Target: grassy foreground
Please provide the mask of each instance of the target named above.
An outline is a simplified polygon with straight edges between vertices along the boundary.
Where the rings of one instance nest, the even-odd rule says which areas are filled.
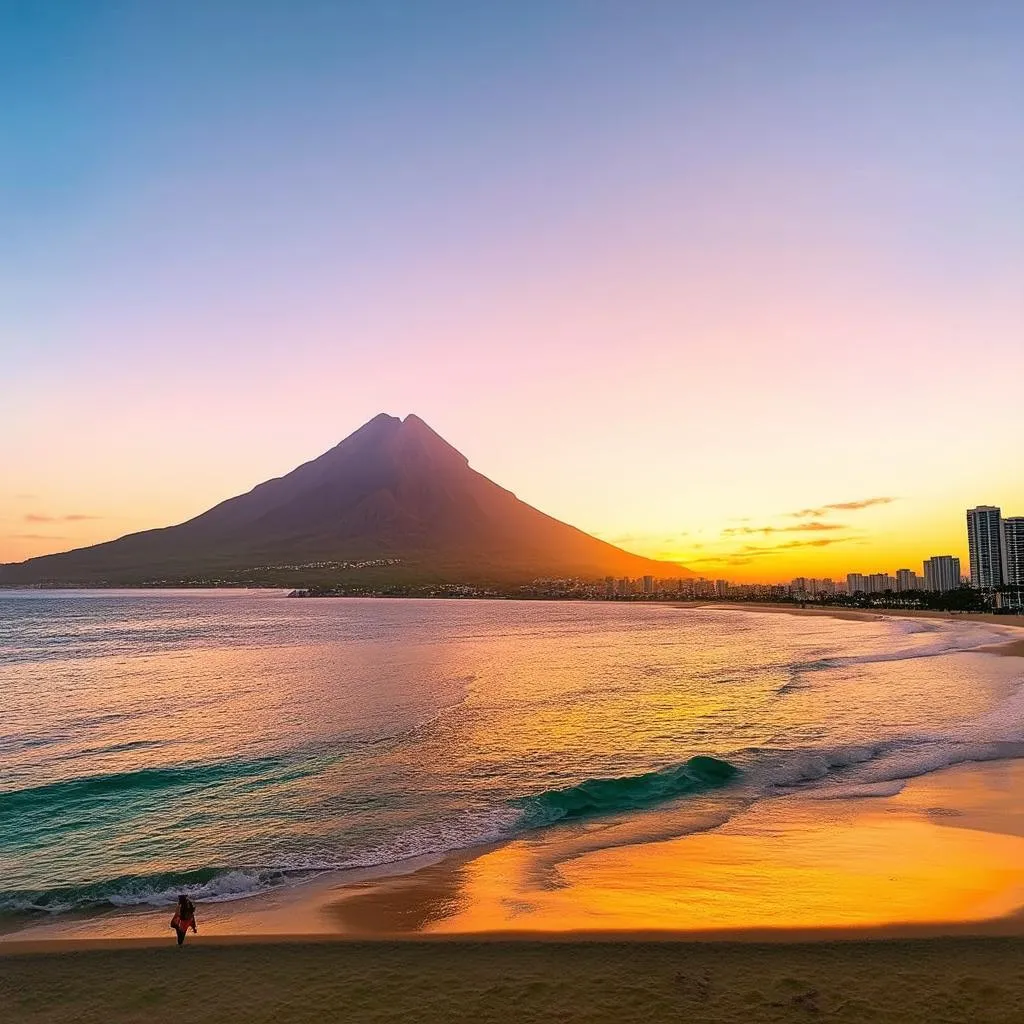
[[[940,939],[757,944],[753,943],[498,941],[280,943],[113,948],[0,956],[0,1004],[5,1022],[111,1022],[179,1019],[194,1024],[209,1022],[503,1022],[739,1022],[822,1020],[853,1022],[1019,1022],[1024,1019],[1024,938],[944,938]]]

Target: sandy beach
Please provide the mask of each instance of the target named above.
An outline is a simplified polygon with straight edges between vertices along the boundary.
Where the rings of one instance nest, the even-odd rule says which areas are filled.
[[[753,602],[732,602],[719,604],[703,602],[690,602],[673,605],[679,608],[703,607],[709,609],[730,610],[812,617],[824,617],[850,621],[869,621],[882,618],[918,618],[935,619],[956,622],[979,622],[1007,628],[1009,638],[1006,643],[978,648],[978,650],[1003,656],[1024,657],[1024,634],[1015,639],[1012,634],[1017,630],[1024,629],[1024,615],[999,615],[988,613],[966,613],[924,610],[859,609],[827,606],[821,607]]]
[[[861,609],[838,606],[822,606],[761,602],[718,602],[677,602],[674,607],[683,608],[703,607],[725,610],[739,610],[752,612],[779,613],[801,616],[823,616],[854,621],[863,621],[881,618],[924,618],[945,620],[955,622],[979,622],[1014,628],[1024,628],[1024,615],[1010,615],[972,612],[966,613],[935,610],[897,609]]]
[[[95,949],[0,958],[0,993],[10,1020],[44,1024],[99,1021],[147,1021],[168,1013],[184,1013],[191,1022],[451,1021],[484,1024],[491,1021],[648,1022],[697,1020],[721,1023],[826,1019],[849,1023],[1016,1022],[1024,1010],[1024,943],[1018,939],[947,939],[771,945],[633,941],[573,942],[412,942],[195,945],[184,949],[143,947]]]

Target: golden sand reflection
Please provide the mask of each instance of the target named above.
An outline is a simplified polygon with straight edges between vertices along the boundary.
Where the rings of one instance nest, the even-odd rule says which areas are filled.
[[[561,861],[553,873],[537,866],[557,859],[560,840],[554,830],[544,838],[517,841],[474,858],[455,859],[413,875],[351,893],[337,907],[344,925],[357,931],[453,933],[537,931],[807,929],[981,921],[1013,913],[1024,901],[1024,834],[989,830],[1024,782],[1024,765],[997,765],[957,769],[911,784],[904,794],[887,799],[826,801],[791,798],[761,803],[720,830],[670,840],[590,851]]]

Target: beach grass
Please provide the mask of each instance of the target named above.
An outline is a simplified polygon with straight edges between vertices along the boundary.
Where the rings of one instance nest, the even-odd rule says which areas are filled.
[[[133,945],[0,956],[0,1000],[6,1021],[45,1024],[140,1022],[173,1017],[194,1024],[209,1022],[447,1022],[473,1024],[521,1022],[717,1022],[721,1024],[810,1020],[915,1024],[952,1022],[1018,1022],[1024,1019],[1024,938],[951,937],[934,939],[787,943],[735,943],[656,941],[472,941],[284,942],[270,943]]]

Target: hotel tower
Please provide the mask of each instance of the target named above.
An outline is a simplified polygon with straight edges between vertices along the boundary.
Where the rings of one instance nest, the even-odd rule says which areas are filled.
[[[979,506],[966,511],[967,521],[971,586],[980,589],[993,589],[1002,585],[1004,565],[1002,547],[1002,530],[1001,509],[993,506]]]

